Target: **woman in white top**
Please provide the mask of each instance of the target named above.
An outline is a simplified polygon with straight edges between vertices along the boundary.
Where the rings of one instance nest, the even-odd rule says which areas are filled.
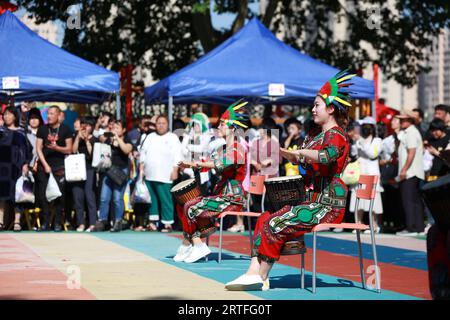
[[[150,223],[148,227],[150,231],[156,231],[157,227],[156,223],[161,215],[161,221],[164,226],[161,232],[171,232],[174,221],[174,213],[173,200],[170,191],[173,181],[177,179],[178,175],[178,169],[177,164],[182,160],[181,153],[181,144],[177,136],[173,133],[169,131],[169,125],[167,117],[163,116],[159,116],[156,121],[156,132],[151,133],[143,143],[140,153],[140,178],[144,178],[150,193],[152,201],[149,211],[149,217]]]
[[[212,137],[209,131],[209,118],[203,113],[194,113],[183,136],[182,145],[182,153],[184,160],[188,162],[193,161],[205,161],[209,154],[208,151],[208,147]],[[194,178],[194,172],[192,168],[186,168],[182,171],[191,178]],[[202,184],[208,181],[208,173],[206,170],[205,174],[201,174],[201,182]]]
[[[382,145],[382,140],[376,136],[376,121],[371,117],[366,117],[360,122],[361,126],[361,137],[356,142],[356,146],[358,153],[358,159],[360,166],[360,175],[376,175],[380,176],[380,171],[378,159],[379,157]],[[357,211],[356,219],[357,223],[362,223],[364,212],[368,212],[370,201],[362,199],[358,202],[360,207],[356,208],[356,187],[351,187],[350,213]],[[379,182],[376,187],[376,194],[373,209],[373,213],[374,229],[376,233],[380,232],[379,222],[380,216],[383,212],[382,202],[380,194],[383,190]]]

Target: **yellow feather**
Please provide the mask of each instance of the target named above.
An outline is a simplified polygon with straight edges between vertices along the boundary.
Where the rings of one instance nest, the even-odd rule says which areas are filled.
[[[236,110],[245,105],[248,104],[248,101],[246,101],[242,103],[234,107],[233,106],[233,110]]]
[[[235,120],[232,122],[244,128],[248,128],[249,127],[237,120]]]
[[[340,79],[335,82],[338,83],[339,83],[346,80],[351,78],[355,76],[357,74],[351,74],[346,76],[342,78],[340,78]]]
[[[350,107],[353,106],[348,102],[347,101],[340,99],[342,98],[337,97],[333,100],[335,100],[341,103],[342,104],[346,105]]]

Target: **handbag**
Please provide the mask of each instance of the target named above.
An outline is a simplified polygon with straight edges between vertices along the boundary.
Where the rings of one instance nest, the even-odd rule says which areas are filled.
[[[66,181],[71,182],[81,181],[85,181],[87,177],[86,169],[86,165],[85,154],[74,154],[66,157],[64,161],[65,171],[65,177]]]
[[[116,185],[120,186],[124,184],[128,179],[128,174],[123,172],[119,167],[115,166],[111,166],[106,172],[106,174]]]
[[[355,161],[349,163],[344,170],[341,177],[342,181],[347,185],[354,185],[358,183],[360,175],[360,166],[359,161]]]

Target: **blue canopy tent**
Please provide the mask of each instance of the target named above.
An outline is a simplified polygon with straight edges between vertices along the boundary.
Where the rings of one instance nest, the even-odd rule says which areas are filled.
[[[36,34],[27,27],[11,12],[7,11],[0,17],[0,44],[1,52],[0,77],[2,81],[0,89],[0,98],[14,97],[15,101],[52,101],[86,103],[100,103],[110,99],[112,94],[119,96],[120,82],[118,73],[112,72],[78,57],[50,43]]]
[[[145,99],[147,104],[169,103],[169,114],[172,115],[172,103],[213,103],[224,104],[229,103],[239,97],[246,97],[258,103],[268,103],[272,102],[290,104],[302,104],[312,102],[317,92],[325,82],[339,71],[339,70],[299,52],[278,39],[257,19],[253,18],[242,29],[219,46],[193,63],[145,89]],[[355,77],[351,89],[353,98],[366,99],[374,99],[374,88],[373,81]]]

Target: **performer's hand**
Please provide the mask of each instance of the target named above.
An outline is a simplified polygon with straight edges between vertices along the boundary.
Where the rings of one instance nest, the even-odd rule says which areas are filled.
[[[261,166],[264,168],[270,167],[272,163],[273,162],[269,159],[261,161]]]
[[[299,150],[292,151],[284,148],[280,148],[280,152],[282,156],[290,162],[293,163],[297,163],[298,161],[299,154]]]
[[[179,167],[183,169],[190,168],[196,167],[195,166],[193,162],[189,162],[181,161],[176,165]]]

